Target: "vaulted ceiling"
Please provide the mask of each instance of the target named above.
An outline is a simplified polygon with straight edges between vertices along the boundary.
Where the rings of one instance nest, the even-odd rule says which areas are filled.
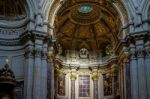
[[[24,6],[25,2],[25,0],[0,0],[0,20],[2,17],[3,21],[5,19],[10,19],[8,20],[13,19],[21,19],[25,17],[26,17],[26,11]]]
[[[105,0],[67,0],[62,6],[58,12],[55,21],[55,33],[58,40],[58,42],[62,47],[65,50],[80,50],[81,48],[85,48],[92,51],[97,50],[103,49],[109,44],[113,45],[113,44],[117,42],[117,35],[119,31],[120,26],[120,22],[119,17],[117,13],[110,3]]]

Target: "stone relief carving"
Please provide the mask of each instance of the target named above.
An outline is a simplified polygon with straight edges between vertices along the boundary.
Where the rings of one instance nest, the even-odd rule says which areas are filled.
[[[35,57],[41,57],[42,53],[42,49],[41,48],[37,48],[33,51],[35,51]]]
[[[3,36],[3,38],[6,38],[6,35],[8,35],[7,38],[8,39],[8,36],[11,36],[9,38],[16,38],[19,37],[19,35],[20,35],[25,32],[25,27],[22,28],[18,28],[18,29],[4,29],[4,28],[0,28],[0,35],[2,35]],[[3,35],[5,35],[3,36]],[[5,36],[5,37],[4,37]],[[2,38],[2,37],[1,38]]]
[[[32,47],[28,47],[25,52],[25,56],[26,58],[33,57],[33,51],[34,51]]]
[[[139,40],[144,39],[143,42],[145,43],[138,45],[133,44],[135,43],[130,44],[129,49],[130,49],[129,52],[131,60],[132,59],[139,58],[143,57],[141,58],[149,57],[150,55],[150,46],[149,48],[150,43],[149,39],[149,35],[145,34],[146,35],[142,35],[136,36],[134,37],[135,41],[136,39]]]

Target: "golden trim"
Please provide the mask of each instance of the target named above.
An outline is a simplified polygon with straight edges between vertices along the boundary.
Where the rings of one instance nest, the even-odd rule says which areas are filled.
[[[72,80],[76,80],[77,78],[75,75],[71,75],[70,78]]]
[[[94,75],[93,77],[92,75],[92,80],[99,80],[99,76],[98,75]]]

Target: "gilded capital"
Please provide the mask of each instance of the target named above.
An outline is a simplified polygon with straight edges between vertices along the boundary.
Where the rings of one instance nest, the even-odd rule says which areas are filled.
[[[98,75],[94,75],[93,77],[92,75],[92,80],[98,80],[99,78],[99,76]]]
[[[70,78],[72,80],[76,80],[77,78],[75,75],[71,75]]]

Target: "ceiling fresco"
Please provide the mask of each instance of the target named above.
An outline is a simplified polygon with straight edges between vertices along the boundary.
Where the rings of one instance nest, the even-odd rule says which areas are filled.
[[[59,44],[61,45],[64,50],[78,50],[78,52],[81,48],[85,48],[89,50],[90,51],[100,50],[106,48],[106,46],[110,44],[113,45],[117,42],[117,34],[119,33],[119,29],[121,24],[120,19],[118,14],[115,10],[110,3],[105,0],[99,0],[95,1],[91,0],[69,0],[65,2],[59,10],[56,17],[55,22],[55,34]]]

